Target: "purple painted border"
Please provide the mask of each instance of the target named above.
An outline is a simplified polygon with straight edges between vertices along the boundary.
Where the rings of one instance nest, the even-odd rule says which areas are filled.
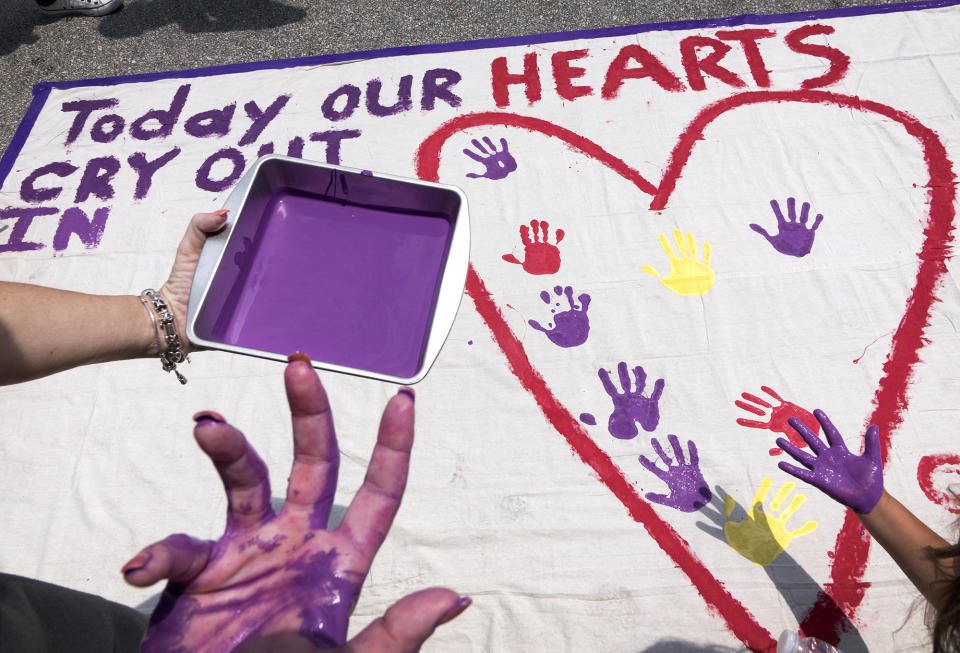
[[[922,0],[875,6],[862,6],[768,15],[747,14],[724,18],[666,22],[566,32],[557,32],[515,37],[506,37],[447,43],[409,46],[346,53],[247,63],[232,64],[180,71],[150,73],[71,81],[37,83],[33,88],[33,99],[10,144],[0,160],[0,187],[3,184],[52,89],[64,89],[91,86],[105,86],[168,79],[186,79],[272,69],[282,69],[307,65],[315,65],[398,56],[403,56],[539,44],[574,39],[624,36],[654,31],[672,31],[697,28],[733,27],[747,24],[760,25],[818,19],[883,14],[931,9],[959,5],[960,0]]]

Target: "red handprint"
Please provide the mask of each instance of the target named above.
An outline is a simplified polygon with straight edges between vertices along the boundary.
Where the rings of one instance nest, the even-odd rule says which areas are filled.
[[[520,231],[521,239],[524,246],[524,261],[520,261],[512,254],[506,254],[502,256],[503,260],[512,263],[521,265],[526,272],[537,275],[556,273],[559,269],[561,262],[558,246],[548,242],[548,232],[549,224],[545,221],[539,221],[535,219],[530,221],[530,227],[521,224]],[[562,229],[555,229],[555,239],[557,244],[563,240],[565,233]],[[533,228],[533,238],[530,237],[530,228]],[[542,230],[542,240],[539,238]]]
[[[807,443],[803,440],[795,430],[788,425],[788,419],[794,416],[798,419],[817,435],[820,431],[820,425],[812,413],[797,405],[784,400],[773,390],[766,386],[761,386],[761,390],[778,401],[780,405],[774,406],[765,400],[749,393],[743,392],[742,396],[746,401],[736,400],[735,404],[740,408],[759,416],[764,416],[767,412],[763,409],[770,409],[770,414],[766,422],[742,418],[736,420],[739,425],[753,428],[766,429],[785,435],[792,444],[799,448],[807,447]],[[781,454],[783,450],[777,447],[769,449],[769,454],[773,456]]]

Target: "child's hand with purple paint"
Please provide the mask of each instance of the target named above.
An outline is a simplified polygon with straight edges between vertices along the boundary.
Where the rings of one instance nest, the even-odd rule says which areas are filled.
[[[185,535],[173,535],[144,549],[122,568],[127,582],[144,587],[166,578],[167,585],[152,616],[142,651],[299,651],[338,648],[345,644],[349,618],[368,570],[398,510],[406,482],[414,431],[414,395],[403,389],[387,402],[365,479],[336,529],[326,530],[337,483],[339,455],[329,403],[319,379],[302,354],[294,354],[284,376],[293,423],[294,459],[283,509],[276,515],[270,504],[271,493],[266,465],[240,432],[213,412],[196,415],[195,439],[214,464],[225,486],[228,502],[226,531],[216,542],[198,540]],[[431,588],[403,598],[338,651],[417,651],[437,626],[459,614],[471,602],[448,589]]]
[[[498,150],[490,138],[485,136],[482,143],[477,139],[471,140],[476,152],[467,148],[463,149],[463,153],[470,158],[484,165],[485,169],[482,174],[466,173],[466,177],[471,178],[484,177],[493,180],[503,179],[517,169],[517,162],[509,151],[507,142],[504,138],[500,138],[500,149]]]
[[[710,501],[712,494],[700,470],[697,448],[693,441],[688,441],[689,461],[685,460],[683,450],[676,435],[668,433],[668,438],[673,449],[675,461],[670,459],[656,438],[651,438],[651,444],[666,466],[666,471],[661,469],[644,455],[639,456],[639,462],[649,471],[666,483],[670,492],[669,496],[650,492],[645,495],[647,500],[685,512],[693,512],[700,509]]]
[[[632,390],[627,363],[622,361],[618,365],[618,375],[623,392],[618,391],[611,379],[609,371],[602,368],[597,372],[605,390],[612,400],[614,408],[608,420],[608,433],[619,439],[630,439],[638,435],[637,423],[648,432],[654,431],[659,423],[659,400],[666,384],[662,378],[655,381],[653,391],[649,397],[643,395],[647,375],[641,366],[635,366],[634,371],[635,384]]]
[[[799,468],[784,462],[777,464],[782,470],[817,487],[832,498],[860,514],[866,514],[871,512],[883,494],[882,461],[878,427],[872,424],[866,431],[863,455],[852,454],[847,448],[841,435],[824,412],[818,409],[813,412],[827,437],[827,445],[804,424],[796,418],[790,418],[788,422],[808,444],[812,453],[804,452],[783,438],[777,438],[777,444],[806,468]]]
[[[815,232],[823,219],[822,214],[817,214],[813,225],[808,228],[807,224],[809,216],[810,205],[807,201],[802,204],[799,220],[796,213],[796,199],[791,197],[787,199],[788,219],[784,218],[777,200],[771,200],[770,204],[777,220],[778,231],[777,235],[771,235],[761,226],[757,224],[749,224],[750,228],[765,237],[770,244],[779,252],[790,256],[803,257],[811,251],[815,236]]]

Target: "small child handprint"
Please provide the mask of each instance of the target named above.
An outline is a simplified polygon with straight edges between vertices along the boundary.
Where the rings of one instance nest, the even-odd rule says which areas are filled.
[[[555,234],[556,245],[549,243],[549,224],[545,221],[534,220],[530,221],[530,226],[521,225],[520,230],[521,240],[524,246],[524,261],[520,261],[512,254],[503,254],[502,259],[510,263],[520,264],[526,272],[537,275],[552,274],[558,271],[561,263],[560,254],[557,246],[563,239],[566,233],[561,229],[556,229]],[[533,233],[533,238],[529,235],[532,227]],[[540,235],[542,231],[542,241]]]
[[[765,415],[766,410],[771,410],[766,422],[751,419],[741,418],[736,419],[737,424],[750,428],[767,429],[787,436],[792,444],[800,448],[806,447],[806,443],[795,430],[789,426],[788,421],[791,417],[796,417],[819,435],[820,426],[813,414],[800,406],[784,400],[773,390],[766,386],[761,386],[761,390],[780,403],[774,406],[762,398],[745,392],[741,395],[746,401],[736,400],[735,405],[742,409],[761,417]],[[779,448],[770,448],[769,455],[779,455],[783,450]]]
[[[685,239],[681,229],[674,229],[673,235],[677,245],[677,253],[675,253],[665,234],[659,234],[658,239],[670,262],[670,274],[661,277],[655,268],[649,265],[642,265],[641,269],[648,274],[661,278],[661,282],[674,293],[684,296],[698,296],[707,293],[712,287],[715,281],[715,273],[710,266],[711,254],[709,241],[703,243],[703,262],[697,260],[698,253],[695,239],[692,233],[688,232]]]
[[[483,177],[493,180],[502,179],[517,169],[517,162],[508,149],[507,141],[503,138],[500,139],[501,150],[498,150],[489,137],[483,137],[483,143],[476,139],[471,141],[477,153],[467,148],[463,149],[464,154],[476,161],[483,164],[485,168],[484,172],[480,174],[472,173],[466,173],[467,178],[476,178]]]
[[[533,328],[544,333],[550,341],[561,347],[567,348],[577,346],[585,342],[589,334],[589,320],[587,312],[591,299],[590,295],[583,293],[578,296],[579,306],[575,304],[573,297],[573,291],[571,286],[562,287],[558,285],[553,288],[554,293],[558,298],[565,295],[570,309],[557,313],[556,308],[550,310],[554,314],[552,326],[549,322],[546,328],[533,319],[529,320],[528,324]],[[545,304],[551,304],[551,295],[545,290],[540,293],[540,297]],[[554,306],[558,307],[562,304],[557,301]]]
[[[807,223],[810,209],[810,205],[807,201],[802,204],[799,221],[796,214],[796,199],[792,197],[787,199],[788,219],[784,218],[777,200],[771,200],[770,204],[777,220],[778,233],[772,237],[762,226],[753,223],[749,225],[751,229],[765,237],[770,244],[779,252],[790,256],[803,257],[811,251],[814,240],[816,230],[823,219],[822,214],[817,214],[813,225],[808,228]]]
[[[728,520],[737,504],[731,495],[726,496],[724,502],[724,515],[728,519],[723,526],[724,535],[729,545],[736,551],[756,564],[766,566],[772,563],[787,547],[795,538],[808,534],[817,528],[817,522],[808,521],[795,530],[789,531],[786,526],[786,521],[806,502],[806,497],[802,495],[795,496],[779,515],[769,514],[763,509],[763,504],[772,486],[772,479],[764,478],[754,498],[746,519],[736,522]],[[789,481],[783,485],[769,504],[769,508],[774,513],[781,511],[781,507],[795,487],[795,483]]]
[[[618,373],[623,392],[618,391],[611,380],[609,371],[602,368],[597,371],[603,387],[612,400],[614,408],[608,420],[608,430],[611,435],[619,439],[630,439],[638,435],[637,422],[646,431],[651,432],[655,430],[659,422],[659,407],[658,403],[664,389],[665,382],[662,378],[655,382],[653,391],[649,397],[643,395],[646,379],[646,374],[641,366],[634,367],[635,386],[632,391],[627,362],[619,362]]]
[[[675,464],[665,452],[656,438],[651,438],[651,443],[657,453],[666,466],[666,471],[659,468],[656,463],[641,455],[638,460],[645,468],[666,483],[670,492],[670,496],[650,492],[645,495],[647,500],[685,512],[694,512],[710,501],[712,494],[700,470],[697,448],[693,441],[688,441],[689,461],[685,460],[682,448],[676,435],[670,433],[668,437],[674,453]]]

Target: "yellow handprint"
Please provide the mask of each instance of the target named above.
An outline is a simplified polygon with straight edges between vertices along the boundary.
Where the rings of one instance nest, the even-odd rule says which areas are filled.
[[[712,287],[715,281],[715,273],[710,266],[711,254],[709,242],[703,242],[703,262],[698,261],[696,241],[692,233],[687,232],[685,241],[681,229],[674,229],[673,235],[677,245],[677,253],[675,253],[665,234],[659,234],[658,239],[670,262],[670,273],[662,278],[654,267],[642,264],[641,269],[652,276],[660,277],[662,283],[674,293],[685,296],[698,296],[707,293]]]
[[[806,496],[796,495],[778,517],[764,511],[762,505],[772,486],[772,479],[764,478],[753,499],[753,504],[745,520],[738,522],[727,521],[724,525],[724,535],[729,545],[740,554],[761,566],[766,566],[772,563],[795,538],[805,535],[816,529],[818,522],[808,521],[795,531],[787,531],[786,521],[806,502]],[[779,511],[782,505],[795,486],[794,482],[785,482],[768,506],[774,512]],[[729,518],[735,508],[735,500],[728,494],[724,501],[724,516]]]

